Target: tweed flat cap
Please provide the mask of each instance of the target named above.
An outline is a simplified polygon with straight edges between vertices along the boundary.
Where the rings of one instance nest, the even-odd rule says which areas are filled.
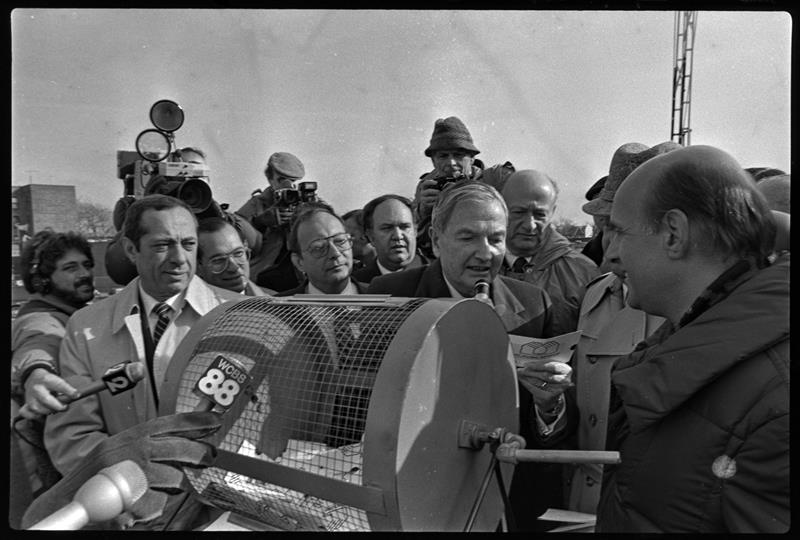
[[[625,143],[617,149],[612,158],[608,176],[600,193],[597,197],[583,205],[582,210],[591,215],[610,215],[615,194],[622,182],[641,164],[656,156],[683,147],[679,144],[671,141],[667,141],[651,147],[638,143]]]
[[[298,180],[303,178],[305,174],[304,166],[298,158],[292,154],[287,152],[274,152],[269,158],[265,170],[265,174],[270,168],[280,175],[293,180]]]

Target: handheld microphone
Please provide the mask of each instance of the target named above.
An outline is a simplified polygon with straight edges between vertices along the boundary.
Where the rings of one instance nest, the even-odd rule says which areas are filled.
[[[75,494],[72,502],[29,528],[29,530],[78,530],[90,523],[109,521],[128,509],[143,496],[148,488],[147,478],[140,466],[131,460],[126,460],[103,469],[81,486]]]
[[[63,403],[67,404],[107,389],[113,395],[115,395],[133,388],[138,382],[144,378],[146,371],[144,364],[141,362],[122,362],[112,366],[106,370],[99,381],[94,381],[84,388],[77,390],[78,394],[75,398],[62,394],[58,395],[57,399]],[[26,403],[20,410],[19,418],[23,416],[22,410],[29,411],[30,409]]]
[[[99,381],[96,381],[83,388],[78,390],[78,395],[74,398],[70,398],[66,396],[60,396],[59,399],[65,403],[69,403],[97,393],[106,389],[113,395],[115,395],[133,388],[138,382],[144,378],[146,370],[144,364],[140,362],[121,362],[107,369],[104,373]]]
[[[231,358],[227,358],[221,355],[217,355],[213,362],[207,368],[200,379],[196,382],[194,390],[196,394],[202,398],[195,411],[211,411],[216,407],[220,407],[223,411],[229,409],[240,393],[245,392],[252,382],[252,377],[241,363]]]
[[[474,298],[490,305],[494,305],[489,295],[490,289],[489,283],[485,280],[481,279],[475,283],[474,288],[475,295]]]

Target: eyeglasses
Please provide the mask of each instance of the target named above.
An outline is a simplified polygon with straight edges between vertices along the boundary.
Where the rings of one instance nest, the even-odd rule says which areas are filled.
[[[325,238],[317,239],[309,243],[305,251],[316,258],[324,258],[329,252],[331,243],[340,252],[346,251],[351,249],[353,244],[353,239],[351,235],[346,233],[342,233]]]
[[[223,273],[228,267],[230,260],[233,259],[234,263],[241,267],[249,260],[251,252],[249,248],[242,247],[225,254],[215,256],[209,259],[206,264],[208,266],[212,273],[217,274]]]

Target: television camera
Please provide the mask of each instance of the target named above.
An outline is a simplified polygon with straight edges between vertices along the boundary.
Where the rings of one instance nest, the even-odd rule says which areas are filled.
[[[298,205],[302,203],[317,202],[316,189],[317,191],[317,182],[311,181],[299,182],[298,188],[283,188],[275,190],[275,203],[283,207],[293,209]]]
[[[156,102],[150,109],[150,120],[154,127],[141,131],[136,139],[136,152],[121,150],[117,152],[117,165],[118,177],[124,181],[124,194],[114,211],[116,226],[117,216],[124,219],[124,211],[131,202],[141,196],[155,193],[169,195],[180,199],[187,203],[197,215],[211,208],[213,200],[209,180],[209,170],[205,164],[185,158],[177,148],[174,134],[184,123],[184,113],[180,106],[172,100],[163,99]]]

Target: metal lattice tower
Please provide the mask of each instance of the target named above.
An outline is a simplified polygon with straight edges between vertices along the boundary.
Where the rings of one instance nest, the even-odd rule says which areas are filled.
[[[693,55],[697,15],[697,11],[679,11],[675,13],[674,38],[672,111],[671,132],[671,140],[685,146],[690,145],[690,122]]]

